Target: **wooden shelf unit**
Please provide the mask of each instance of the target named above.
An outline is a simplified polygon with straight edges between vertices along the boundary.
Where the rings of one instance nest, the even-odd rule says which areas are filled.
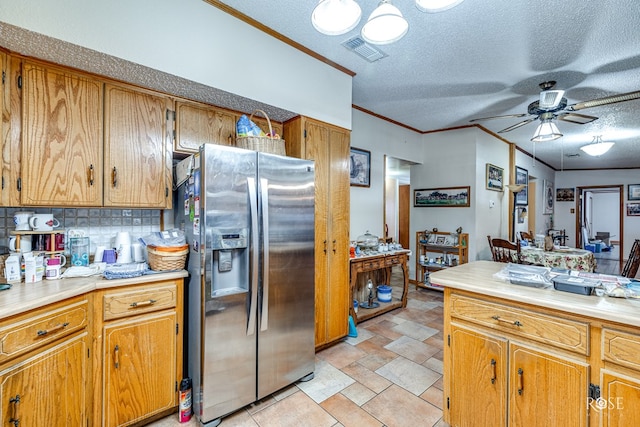
[[[426,276],[427,272],[441,270],[449,267],[446,262],[446,255],[449,254],[456,256],[457,261],[456,265],[468,263],[468,233],[459,233],[457,245],[451,245],[432,243],[425,243],[427,239],[424,231],[420,231],[416,233],[416,274],[415,279],[416,285],[416,289],[419,287],[428,289],[443,290],[441,286],[432,285]],[[431,232],[428,234],[446,239],[452,237],[452,232]],[[429,254],[441,254],[442,263],[428,261],[434,257]],[[420,261],[421,256],[424,256],[425,260],[422,264]]]
[[[55,247],[56,247],[55,236],[59,234],[65,234],[67,230],[61,229],[57,229],[53,230],[46,231],[32,230],[25,231],[17,230],[11,230],[9,234],[17,236],[30,235],[50,235],[49,247],[42,251],[33,249],[32,252],[44,253],[49,254],[54,254],[63,253],[65,250],[56,250]],[[16,240],[15,246],[16,252],[20,252],[20,240],[19,236]]]

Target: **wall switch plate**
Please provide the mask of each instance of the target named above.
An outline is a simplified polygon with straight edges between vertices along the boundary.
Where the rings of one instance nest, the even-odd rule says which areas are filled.
[[[495,201],[493,200],[489,200],[489,208],[491,208],[495,207]]]

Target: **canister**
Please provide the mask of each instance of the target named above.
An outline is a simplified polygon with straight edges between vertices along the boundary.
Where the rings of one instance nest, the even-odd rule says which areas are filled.
[[[379,285],[377,288],[377,297],[378,301],[383,302],[391,302],[392,298],[391,294],[392,290],[391,286],[385,285]]]

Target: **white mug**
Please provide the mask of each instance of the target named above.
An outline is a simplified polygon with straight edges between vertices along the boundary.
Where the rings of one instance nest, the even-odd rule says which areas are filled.
[[[23,253],[30,252],[32,251],[32,235],[24,235],[19,238],[19,251]],[[9,249],[13,252],[17,251],[16,247],[16,243],[17,237],[12,235],[9,240]]]
[[[20,211],[15,213],[13,219],[16,230],[23,231],[27,231],[31,229],[29,224],[29,220],[34,214],[34,212],[24,211]]]
[[[116,263],[119,264],[123,264],[130,263],[132,262],[132,258],[131,245],[126,245],[122,244],[117,248],[117,252]]]
[[[34,214],[28,221],[30,227],[35,231],[52,231],[54,227],[59,227],[60,225],[59,221],[53,217],[53,214]]]

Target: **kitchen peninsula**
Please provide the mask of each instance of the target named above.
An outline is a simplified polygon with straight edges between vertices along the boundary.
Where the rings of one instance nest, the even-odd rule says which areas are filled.
[[[623,426],[640,425],[640,301],[607,297],[587,296],[547,289],[542,289],[510,284],[492,277],[506,265],[489,261],[478,261],[432,273],[432,281],[445,287],[444,328],[444,418],[451,426],[470,425],[506,426],[511,425]]]

